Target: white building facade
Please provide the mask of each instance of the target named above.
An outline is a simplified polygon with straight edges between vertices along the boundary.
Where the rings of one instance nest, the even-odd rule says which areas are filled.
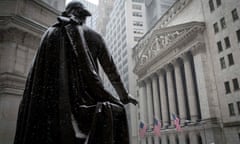
[[[162,16],[154,26],[139,42],[134,48],[133,56],[135,60],[135,66],[134,71],[137,76],[137,90],[136,94],[139,101],[138,118],[138,122],[134,127],[138,127],[141,120],[147,125],[147,132],[144,138],[138,137],[138,143],[147,144],[231,144],[240,142],[240,96],[239,86],[240,76],[240,62],[238,58],[240,55],[240,24],[239,20],[240,6],[240,2],[236,0],[222,1],[224,0],[182,0],[175,2],[173,6]],[[158,118],[161,123],[161,136],[155,136],[153,132],[153,121],[154,117]],[[181,132],[176,131],[172,115],[173,114],[180,118]]]

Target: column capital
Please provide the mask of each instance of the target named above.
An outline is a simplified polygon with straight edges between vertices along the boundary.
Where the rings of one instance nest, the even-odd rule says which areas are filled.
[[[159,75],[157,73],[154,73],[150,75],[151,80],[152,79],[154,79]]]
[[[190,51],[191,51],[192,55],[197,55],[197,54],[206,52],[206,47],[204,42],[199,42],[193,46],[192,47]]]
[[[158,70],[157,69],[156,73],[158,76],[161,75],[163,75],[166,71],[162,68]]]
[[[146,84],[150,82],[151,82],[151,76],[150,76],[146,78],[145,77],[144,81]]]
[[[138,80],[137,83],[139,87],[141,87],[145,85],[145,82],[142,80]]]
[[[183,53],[182,53],[180,57],[185,61],[190,59],[190,52],[188,51]]]
[[[180,58],[177,58],[173,60],[172,59],[171,63],[174,67],[179,66],[180,66],[181,62]]]
[[[166,72],[174,70],[173,69],[173,67],[171,63],[167,64],[164,66],[164,68],[166,71]]]

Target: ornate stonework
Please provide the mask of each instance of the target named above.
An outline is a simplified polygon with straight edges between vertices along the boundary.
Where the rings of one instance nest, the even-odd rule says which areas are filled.
[[[151,62],[155,60],[157,58],[166,56],[170,51],[174,51],[177,48],[181,48],[183,44],[187,42],[191,39],[197,36],[198,33],[203,31],[205,27],[204,23],[200,22],[191,22],[189,23],[183,24],[175,26],[165,28],[161,28],[157,29],[152,33],[150,37],[141,39],[134,49],[134,57],[136,61],[137,62],[135,67],[134,72],[137,73],[147,66],[149,66]]]

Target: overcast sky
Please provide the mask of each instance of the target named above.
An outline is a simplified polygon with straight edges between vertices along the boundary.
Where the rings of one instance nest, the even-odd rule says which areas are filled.
[[[98,0],[86,0],[95,4],[98,4]],[[66,4],[70,1],[72,0],[66,0]]]

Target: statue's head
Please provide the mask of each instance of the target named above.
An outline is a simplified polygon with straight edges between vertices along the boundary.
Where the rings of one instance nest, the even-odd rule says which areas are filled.
[[[87,16],[91,16],[91,14],[85,7],[81,2],[77,1],[72,1],[68,3],[66,7],[64,13],[63,11],[63,15],[68,16],[74,15],[75,16],[81,18],[86,18]]]

